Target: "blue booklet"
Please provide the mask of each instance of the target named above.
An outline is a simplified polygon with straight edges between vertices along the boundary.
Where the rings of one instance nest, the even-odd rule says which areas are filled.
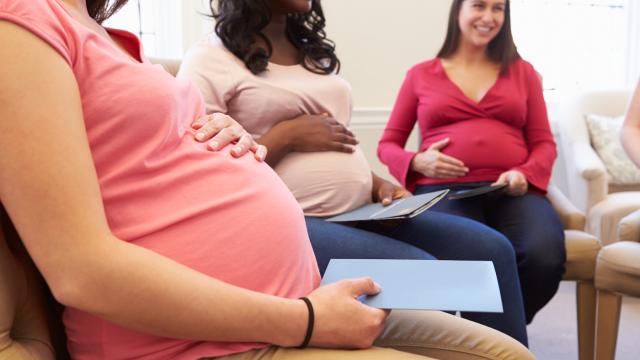
[[[320,285],[333,283],[340,280],[364,277],[370,277],[381,286],[382,290],[379,294],[372,296],[362,296],[360,300],[369,306],[384,309],[434,310],[483,312],[498,313],[503,312],[501,297],[494,266],[491,261],[464,261],[418,260],[358,259],[331,259]]]
[[[395,200],[391,204],[384,206],[379,203],[369,204],[351,211],[326,219],[331,222],[346,222],[376,220],[389,220],[415,217],[437,203],[440,200],[450,191],[447,189],[423,194]]]

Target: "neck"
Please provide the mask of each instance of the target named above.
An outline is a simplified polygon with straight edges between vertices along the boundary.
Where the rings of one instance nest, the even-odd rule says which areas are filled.
[[[452,57],[458,61],[466,65],[473,65],[489,61],[489,59],[486,46],[474,46],[474,45],[464,41],[460,41],[460,43],[456,51]]]
[[[67,6],[72,8],[78,12],[83,15],[89,16],[86,0],[63,0],[61,1],[67,5]]]
[[[263,31],[265,34],[272,42],[281,40],[286,38],[286,32],[287,14],[279,14],[273,13],[272,18],[270,22]]]

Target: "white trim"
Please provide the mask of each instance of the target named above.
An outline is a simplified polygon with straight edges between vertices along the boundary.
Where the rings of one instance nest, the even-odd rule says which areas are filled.
[[[362,107],[353,109],[350,127],[356,129],[384,129],[391,113],[391,108],[381,107]]]

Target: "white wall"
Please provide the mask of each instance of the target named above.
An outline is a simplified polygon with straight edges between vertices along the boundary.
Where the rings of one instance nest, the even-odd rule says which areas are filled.
[[[450,0],[405,0],[397,1],[367,0],[322,0],[327,20],[327,32],[329,37],[336,42],[338,54],[342,62],[342,75],[353,85],[355,108],[387,108],[393,105],[396,93],[408,68],[419,62],[433,57],[441,45],[445,35]]]

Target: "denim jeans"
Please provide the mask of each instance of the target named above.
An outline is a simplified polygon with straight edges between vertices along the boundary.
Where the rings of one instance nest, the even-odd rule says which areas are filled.
[[[353,226],[328,222],[320,218],[306,217],[306,222],[310,239],[322,274],[331,258],[376,259],[433,259],[433,257],[444,260],[478,260],[493,261],[496,270],[503,303],[504,312],[500,314],[492,313],[462,313],[462,317],[498,330],[527,345],[526,325],[514,251],[512,246],[505,236],[487,226],[466,218],[429,210],[416,217],[404,220],[391,226],[373,222],[366,222]]]
[[[487,225],[501,233],[508,238],[515,252],[518,266],[518,270],[527,323],[531,322],[536,313],[555,295],[563,275],[566,256],[563,227],[558,216],[547,199],[543,196],[529,192],[522,196],[510,196],[500,192],[471,198],[456,200],[443,199],[432,208],[435,210],[465,217]],[[453,191],[471,188],[478,184],[454,184],[442,185],[418,185],[414,193],[418,194],[448,188]]]

